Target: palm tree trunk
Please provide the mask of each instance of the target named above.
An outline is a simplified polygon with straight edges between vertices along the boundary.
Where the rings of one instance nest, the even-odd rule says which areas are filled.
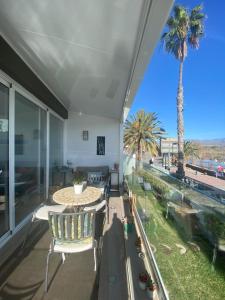
[[[178,165],[177,174],[179,178],[183,178],[185,176],[184,169],[184,128],[183,109],[183,85],[182,81],[183,69],[183,61],[184,60],[180,61],[179,72],[179,79],[177,95],[177,126],[178,146]]]
[[[136,169],[139,169],[140,168],[141,158],[141,141],[140,140],[138,141],[137,154]]]

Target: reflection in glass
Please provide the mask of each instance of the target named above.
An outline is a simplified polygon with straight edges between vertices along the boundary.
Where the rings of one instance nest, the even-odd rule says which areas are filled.
[[[46,112],[42,109],[28,100],[20,94],[16,92],[15,99],[15,209],[16,225],[19,223],[41,203],[45,199],[46,165]]]
[[[9,211],[8,192],[9,188],[8,187],[8,170],[9,160],[8,153],[9,149],[8,140],[8,129],[9,109],[8,104],[9,106],[8,98],[9,100],[9,91],[7,87],[0,83],[0,238],[4,234],[9,230]]]
[[[50,190],[50,194],[51,194],[61,186],[64,185],[64,175],[62,171],[63,161],[63,121],[62,121],[58,118],[52,115],[50,115],[50,140],[49,161],[49,173],[50,181],[49,179]]]

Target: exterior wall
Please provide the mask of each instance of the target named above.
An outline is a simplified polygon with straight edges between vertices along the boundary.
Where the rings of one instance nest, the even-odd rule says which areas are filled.
[[[64,140],[65,151],[64,162],[66,165],[68,160],[71,163],[73,167],[80,166],[91,166],[108,165],[111,169],[114,165],[114,163],[120,163],[120,122],[114,119],[107,118],[95,116],[91,115],[79,114],[75,112],[71,112],[68,119],[65,123],[65,142]],[[97,155],[97,136],[105,136],[105,155]],[[82,134],[83,130],[88,130],[88,141],[83,141]]]

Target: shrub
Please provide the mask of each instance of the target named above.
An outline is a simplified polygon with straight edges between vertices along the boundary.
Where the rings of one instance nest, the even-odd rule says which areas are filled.
[[[166,183],[164,183],[159,179],[149,173],[145,171],[142,170],[138,172],[138,175],[143,177],[145,181],[150,183],[154,191],[162,197],[166,198],[167,194],[169,194],[170,190]]]
[[[85,176],[82,172],[78,171],[77,170],[74,174],[73,184],[80,184],[85,180]]]
[[[204,215],[205,225],[206,223],[206,228],[218,239],[225,239],[225,223],[214,213],[207,213]]]

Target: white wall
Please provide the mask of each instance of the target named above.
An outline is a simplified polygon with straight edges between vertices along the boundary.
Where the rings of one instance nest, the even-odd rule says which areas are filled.
[[[80,166],[91,166],[108,165],[111,169],[115,163],[119,163],[120,157],[120,122],[114,119],[82,114],[80,115],[74,112],[69,112],[69,118],[65,122],[65,144],[64,163],[66,164],[68,159],[72,163],[73,167]],[[105,155],[101,156],[97,155],[97,136],[105,136]],[[83,141],[82,136],[83,130],[88,130],[89,137],[87,141]]]

